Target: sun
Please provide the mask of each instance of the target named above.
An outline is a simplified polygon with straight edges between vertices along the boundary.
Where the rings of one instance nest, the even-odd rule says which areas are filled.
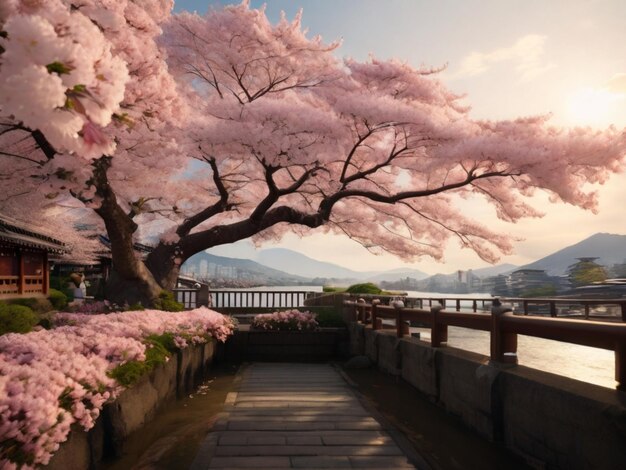
[[[606,125],[610,124],[611,117],[618,101],[623,97],[605,89],[586,88],[578,91],[570,97],[568,105],[568,113],[570,118],[574,123],[584,125]]]

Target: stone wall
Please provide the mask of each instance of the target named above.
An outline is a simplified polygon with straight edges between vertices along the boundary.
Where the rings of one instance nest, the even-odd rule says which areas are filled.
[[[122,455],[124,442],[131,433],[140,429],[152,419],[160,408],[169,401],[186,395],[202,380],[209,369],[216,355],[216,342],[211,342],[204,345],[192,346],[173,355],[167,363],[158,366],[149,374],[143,377],[131,387],[123,391],[115,401],[105,405],[95,426],[88,433],[78,426],[74,427],[67,440],[55,454],[47,468],[54,470],[84,470],[98,468],[103,459]]]
[[[375,330],[356,324],[349,326],[351,354],[365,354],[382,370],[401,377],[432,401],[458,417],[469,427],[488,439],[499,442],[523,457],[535,468],[590,469],[609,469],[626,468],[626,393],[605,388],[521,366],[507,366],[489,363],[489,357],[453,348],[432,348],[429,343],[412,338],[397,339],[393,331]]]
[[[323,328],[317,331],[257,331],[246,328],[240,328],[228,342],[225,354],[229,361],[271,361],[314,362],[325,361],[347,357],[349,352],[348,333],[345,328]]]

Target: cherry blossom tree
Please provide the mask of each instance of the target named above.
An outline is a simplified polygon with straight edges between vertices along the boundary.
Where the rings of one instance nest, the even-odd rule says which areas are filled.
[[[200,15],[185,13],[169,17],[169,2],[111,2],[88,0],[78,7],[56,0],[59,13],[38,10],[28,2],[13,2],[0,13],[3,35],[0,63],[2,142],[3,210],[54,204],[60,197],[73,197],[99,216],[110,237],[116,274],[128,290],[113,282],[113,291],[130,301],[151,299],[160,288],[173,288],[181,264],[192,255],[210,247],[252,237],[257,241],[279,238],[289,230],[304,235],[314,230],[345,234],[375,252],[384,251],[410,259],[429,256],[442,260],[447,239],[454,238],[489,262],[512,250],[511,237],[492,231],[461,211],[458,198],[480,197],[493,205],[499,218],[511,222],[540,215],[526,199],[538,190],[548,191],[553,200],[595,210],[597,198],[592,186],[622,168],[626,147],[626,136],[617,130],[563,129],[550,126],[545,116],[495,122],[472,119],[462,99],[437,79],[437,69],[416,69],[398,60],[340,61],[335,55],[338,43],[325,44],[319,37],[308,38],[298,17],[271,25],[263,10],[250,9],[247,2]],[[151,236],[156,246],[144,261],[135,257],[131,243],[142,236]],[[45,44],[59,44],[55,54],[31,44],[39,28],[49,32]],[[74,24],[96,26],[87,42]],[[57,89],[56,101],[43,99],[45,87]],[[84,68],[94,75],[72,76]]]

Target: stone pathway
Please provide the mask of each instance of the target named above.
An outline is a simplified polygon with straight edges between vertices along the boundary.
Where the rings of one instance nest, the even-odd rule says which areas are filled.
[[[192,466],[193,470],[215,469],[304,468],[368,468],[393,469],[416,468],[411,461],[421,461],[395,432],[366,410],[343,378],[330,364],[278,364],[254,363],[244,370],[238,392],[230,394],[227,400],[227,410],[220,416],[204,442]],[[392,435],[401,442],[407,453],[401,450]]]

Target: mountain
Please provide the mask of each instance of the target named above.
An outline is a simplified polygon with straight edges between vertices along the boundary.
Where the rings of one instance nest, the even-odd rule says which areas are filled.
[[[310,278],[294,275],[269,267],[263,265],[251,260],[218,256],[203,252],[194,255],[187,260],[183,266],[183,272],[188,273],[192,273],[199,278],[241,280],[266,285],[282,285],[305,284],[309,282]]]
[[[313,278],[344,278],[357,279],[361,278],[362,273],[331,263],[319,261],[292,250],[281,248],[272,248],[260,250],[255,258],[257,262],[269,267],[295,275]]]
[[[481,278],[485,278],[502,274],[507,274],[515,270],[519,269],[519,267],[515,265],[507,263],[499,265],[476,269],[472,270],[473,274]]]
[[[368,277],[364,280],[371,282],[378,283],[384,281],[391,282],[395,282],[403,279],[410,278],[417,280],[420,280],[428,277],[428,274],[416,269],[399,268],[392,270],[382,272],[373,276]]]
[[[541,259],[527,265],[523,266],[517,269],[539,269],[544,270],[550,275],[558,276],[566,273],[568,267],[577,262],[576,258],[587,257],[597,257],[596,263],[609,267],[626,259],[626,235],[611,234],[605,233],[598,233],[576,244],[569,246]]]
[[[421,271],[404,268],[400,268],[388,271],[355,271],[333,263],[319,261],[292,250],[281,248],[272,248],[260,250],[255,258],[257,263],[295,275],[312,278],[321,278],[379,282],[384,280],[392,281],[408,277],[419,279],[429,276]]]

